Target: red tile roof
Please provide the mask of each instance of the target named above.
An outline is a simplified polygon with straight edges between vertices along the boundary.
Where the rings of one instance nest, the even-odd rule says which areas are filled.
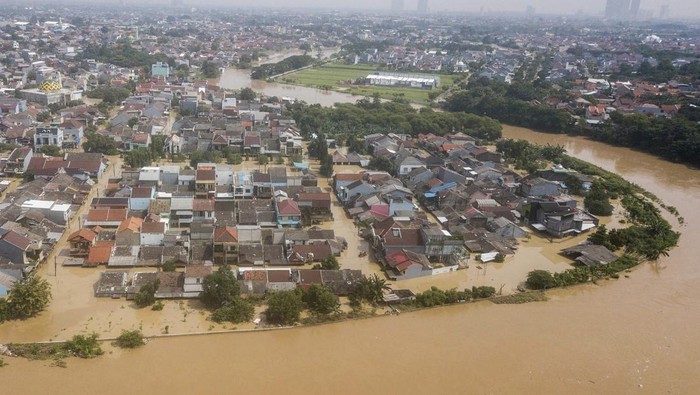
[[[290,199],[286,199],[284,200],[277,200],[277,207],[279,215],[292,216],[298,216],[302,214],[296,202]]]
[[[123,221],[127,216],[127,210],[123,209],[108,209],[91,209],[88,213],[87,220],[91,222],[108,222]]]
[[[91,230],[87,229],[81,229],[69,235],[68,240],[70,241],[74,240],[78,238],[82,238],[91,242],[95,240],[96,236],[97,236],[96,233]]]
[[[214,242],[227,243],[234,243],[238,241],[237,229],[232,227],[227,226],[225,227],[221,227],[215,228],[214,233]]]
[[[109,241],[100,241],[95,245],[90,247],[88,256],[85,261],[86,264],[92,265],[107,264],[111,255],[113,244],[113,242]]]

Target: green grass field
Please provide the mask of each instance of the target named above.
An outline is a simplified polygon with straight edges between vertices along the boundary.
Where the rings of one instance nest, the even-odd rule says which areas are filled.
[[[383,98],[390,100],[399,97],[415,103],[425,103],[429,102],[428,94],[430,90],[416,88],[373,86],[351,86],[351,82],[359,78],[365,77],[372,72],[379,69],[370,65],[351,65],[335,63],[329,63],[319,67],[307,69],[281,77],[277,82],[321,89],[345,92],[360,96],[373,96],[376,92]],[[452,87],[456,76],[440,74],[441,87]]]

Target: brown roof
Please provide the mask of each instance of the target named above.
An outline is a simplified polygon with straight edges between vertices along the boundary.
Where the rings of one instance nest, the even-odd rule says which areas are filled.
[[[212,200],[204,199],[194,199],[193,202],[193,211],[214,211],[214,203]]]
[[[3,235],[2,238],[4,240],[8,243],[17,247],[22,250],[26,250],[31,244],[30,240],[24,236],[14,231],[9,231]]]
[[[215,181],[215,170],[205,169],[197,169],[196,174],[196,180],[199,181]]]
[[[91,209],[88,213],[87,220],[93,222],[107,222],[122,221],[126,218],[127,214],[127,210],[123,209]]]
[[[100,241],[95,245],[90,247],[88,256],[84,263],[97,265],[102,264],[108,263],[112,252],[113,242],[104,241]]]
[[[82,238],[91,242],[94,241],[97,236],[98,235],[94,232],[88,229],[80,229],[69,236],[68,240],[73,240],[77,238]]]
[[[131,198],[151,198],[152,194],[152,188],[146,187],[134,187],[131,192]]]
[[[214,233],[214,242],[225,243],[234,243],[238,242],[237,229],[233,227],[228,226],[224,227],[219,227],[215,228]]]
[[[361,180],[364,174],[362,173],[336,173],[335,176],[335,180],[348,181],[352,181]]]
[[[118,233],[125,232],[123,231],[129,230],[135,233],[139,233],[143,222],[142,218],[134,217],[130,217],[122,221],[117,230]]]
[[[164,233],[165,231],[165,224],[161,222],[143,222],[141,226],[141,233]]]
[[[294,254],[297,254],[303,258],[308,256],[309,253],[313,254],[313,261],[320,261],[332,255],[332,250],[329,244],[322,244],[298,245],[293,246],[292,250]],[[290,261],[295,261],[294,257],[290,257]]]
[[[185,270],[185,278],[202,278],[212,273],[213,269],[212,266],[206,265],[192,264],[194,265],[188,265]]]
[[[331,200],[330,195],[329,193],[301,193],[299,194],[298,195],[298,201],[329,201]]]

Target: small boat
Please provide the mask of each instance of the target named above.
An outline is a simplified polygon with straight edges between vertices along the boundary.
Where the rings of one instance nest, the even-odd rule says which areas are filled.
[[[482,266],[478,265],[475,267],[480,270],[482,269]]]

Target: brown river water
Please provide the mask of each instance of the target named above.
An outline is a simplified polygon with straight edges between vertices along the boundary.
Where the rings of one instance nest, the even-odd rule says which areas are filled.
[[[692,394],[700,392],[700,212],[700,172],[641,153],[578,138],[538,133],[526,129],[504,126],[504,136],[540,143],[564,144],[570,154],[615,172],[653,192],[668,204],[677,207],[687,223],[680,227],[671,216],[669,220],[682,232],[680,245],[658,263],[641,265],[625,279],[552,291],[548,302],[522,305],[494,305],[488,302],[455,306],[379,318],[287,330],[153,339],[144,348],[127,352],[107,346],[107,354],[95,360],[69,359],[67,369],[49,367],[50,362],[35,362],[5,357],[6,366],[0,369],[1,393],[146,393],[220,393],[243,392],[268,393],[426,393],[537,393],[582,394],[593,393]],[[68,318],[47,315],[33,321],[0,328],[0,342],[57,333],[42,327],[64,328],[72,316],[85,321],[79,309],[69,307],[90,293],[74,289],[75,297],[59,303],[68,305]],[[516,272],[538,260],[553,260],[549,257],[528,254],[510,263]],[[193,313],[181,326],[184,332],[207,324]],[[92,302],[118,317],[122,310],[106,301]],[[181,317],[182,308],[172,305],[173,316]]]

